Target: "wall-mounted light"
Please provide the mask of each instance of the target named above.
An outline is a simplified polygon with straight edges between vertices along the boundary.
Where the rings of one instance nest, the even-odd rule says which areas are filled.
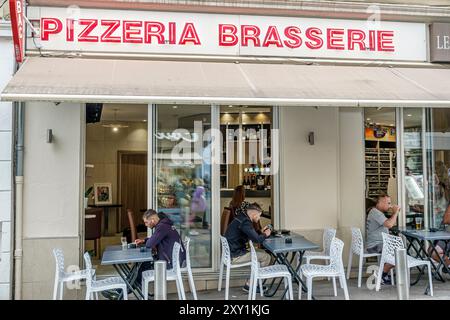
[[[52,129],[47,129],[46,140],[47,143],[52,143],[53,141],[53,134]]]
[[[308,141],[310,145],[314,145],[315,141],[315,139],[314,132],[309,132],[308,137]]]

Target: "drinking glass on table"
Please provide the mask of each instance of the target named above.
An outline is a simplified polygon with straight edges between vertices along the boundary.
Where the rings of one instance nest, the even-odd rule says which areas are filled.
[[[121,237],[122,250],[126,250],[127,248],[127,238],[125,237]]]
[[[416,230],[418,230],[422,229],[422,225],[423,219],[422,217],[417,217],[415,218]]]

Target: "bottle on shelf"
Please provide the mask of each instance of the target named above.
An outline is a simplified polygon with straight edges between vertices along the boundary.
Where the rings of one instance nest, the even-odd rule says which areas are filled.
[[[266,188],[266,190],[271,190],[271,177],[269,174],[267,177]]]
[[[257,176],[256,178],[256,182],[257,186],[256,185],[257,190],[264,190],[265,188],[265,181],[262,170],[261,170]]]

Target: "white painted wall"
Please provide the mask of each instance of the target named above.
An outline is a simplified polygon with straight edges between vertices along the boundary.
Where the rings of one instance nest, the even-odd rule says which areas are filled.
[[[50,299],[52,293],[55,264],[51,250],[56,247],[61,247],[65,254],[66,265],[72,264],[79,265],[80,261],[80,208],[82,200],[81,189],[81,168],[84,152],[81,148],[82,130],[82,118],[84,114],[80,104],[61,103],[57,106],[53,103],[26,103],[25,112],[25,151],[24,174],[23,259],[23,299]],[[53,129],[54,140],[51,144],[46,142],[46,129]],[[77,294],[76,290],[67,291],[67,297]]]
[[[351,240],[350,227],[355,226],[363,228],[364,224],[364,153],[363,149],[364,139],[362,128],[363,118],[361,109],[318,108],[285,107],[280,109],[281,147],[281,224],[283,228],[298,231],[314,242],[322,243],[323,229],[327,227],[337,228],[337,236],[345,242],[344,253],[344,261],[346,261]],[[311,130],[315,133],[315,144],[310,146],[306,137]]]
[[[344,262],[346,266],[351,242],[351,227],[356,227],[360,228],[364,237],[365,231],[365,205],[364,182],[365,173],[364,158],[364,150],[363,111],[361,108],[341,108],[339,112],[339,189],[340,212],[338,219],[338,237],[343,240],[345,244],[343,256]],[[352,260],[355,262],[356,258]]]
[[[313,241],[322,243],[322,231],[324,227],[337,227],[338,223],[338,153],[339,134],[338,125],[338,108],[328,108],[282,107],[280,111],[281,145],[281,196],[280,200],[281,210],[281,227],[293,230],[297,230]],[[315,144],[310,146],[306,137],[312,130],[315,134]]]
[[[13,127],[12,112],[12,103],[8,102],[0,102],[0,300],[11,298],[11,287],[12,257],[11,253],[12,209],[12,191],[13,186],[12,181],[12,131]],[[0,21],[0,93],[12,76],[14,68],[14,60],[13,47],[9,23]]]

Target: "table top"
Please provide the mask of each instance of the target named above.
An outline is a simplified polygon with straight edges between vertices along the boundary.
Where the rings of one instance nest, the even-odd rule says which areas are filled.
[[[433,232],[426,230],[403,229],[402,229],[399,229],[399,232],[403,233],[406,236],[419,239],[422,240],[450,240],[450,232],[445,231],[441,230]]]
[[[294,252],[308,250],[312,250],[319,249],[319,245],[316,244],[310,241],[301,235],[295,233],[291,233],[291,235],[285,235],[278,237],[271,237],[267,239],[263,242],[263,246],[270,251],[275,254],[280,253],[290,252]],[[285,243],[285,238],[291,238],[293,243]]]
[[[110,246],[106,248],[103,254],[102,258],[101,265],[109,265],[129,263],[135,263],[140,262],[153,261],[153,257],[150,250],[148,249],[144,252],[140,252],[140,248],[130,249],[126,249],[122,250],[120,246],[114,245],[116,246]]]

